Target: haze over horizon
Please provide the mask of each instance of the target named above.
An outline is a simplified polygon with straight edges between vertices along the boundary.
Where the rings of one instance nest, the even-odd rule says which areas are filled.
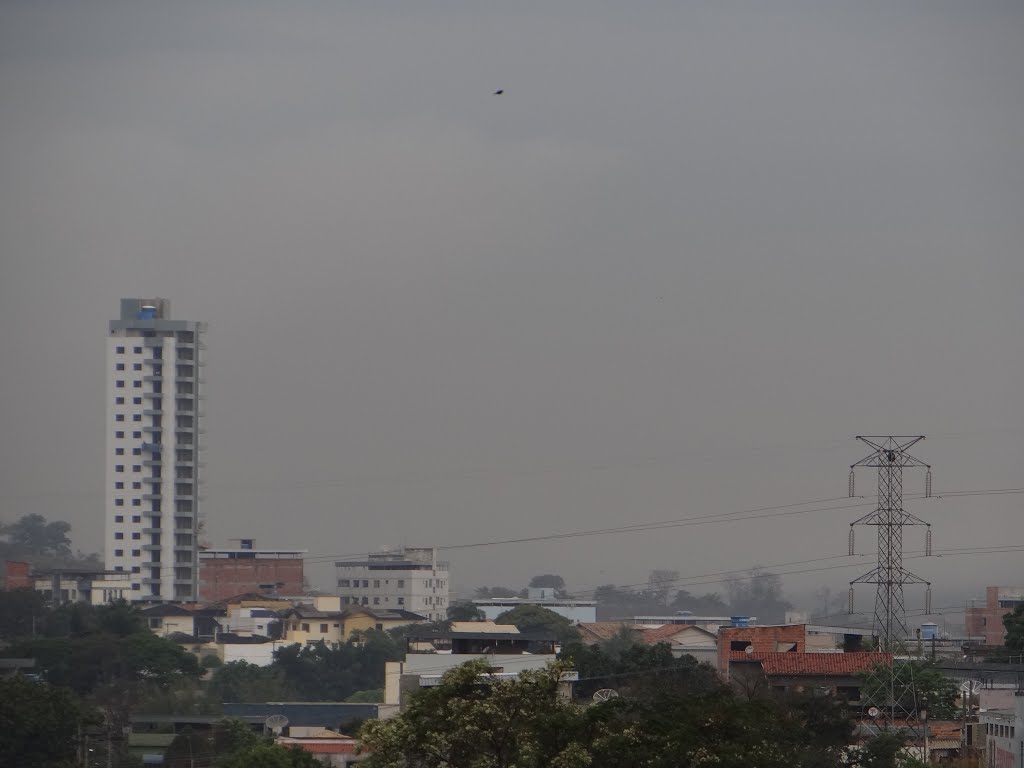
[[[936,492],[1019,488],[1024,424],[1020,406],[1024,217],[1024,6],[1018,3],[666,3],[366,4],[226,2],[144,5],[100,0],[86,5],[10,2],[0,6],[0,398],[0,521],[33,512],[69,521],[81,549],[102,550],[104,459],[104,334],[122,296],[167,297],[175,318],[208,321],[205,512],[211,544],[243,536],[324,557],[404,545],[449,545],[538,536],[826,499],[844,507],[848,466],[865,454],[856,434],[926,434],[916,454],[934,466]],[[535,573],[559,572],[572,590],[643,582],[653,567],[700,575],[846,554],[847,526],[863,512],[849,507],[737,522],[449,551],[456,588],[524,584]],[[1020,494],[910,501],[933,526],[936,549],[1024,545]],[[913,560],[909,567],[932,581],[936,606],[962,600],[987,584],[1021,583],[1018,552]],[[868,564],[784,576],[787,595],[808,595],[823,584],[840,593]],[[334,569],[315,565],[312,580],[327,587]],[[924,476],[909,474],[907,493],[923,491]],[[871,551],[870,531],[858,531],[858,551]],[[909,531],[907,549],[921,549],[924,533]],[[857,488],[869,494],[875,481],[866,469]]]

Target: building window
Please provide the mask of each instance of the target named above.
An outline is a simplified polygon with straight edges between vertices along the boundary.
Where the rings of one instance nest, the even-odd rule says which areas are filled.
[[[114,536],[115,540],[123,540],[124,536],[123,532],[115,532]]]
[[[368,598],[366,597],[362,597],[361,601],[361,605],[368,605]]]
[[[400,578],[397,582],[398,589],[399,588],[404,588],[405,586],[405,580]]]
[[[301,625],[302,631],[307,632],[311,631],[310,630],[310,626],[308,623],[304,623]]]
[[[138,557],[142,554],[140,550],[132,550],[132,556],[134,557]]]
[[[115,404],[118,405],[123,405],[125,401],[124,397],[120,396],[115,398]]]
[[[124,519],[122,515],[116,515],[114,519],[115,523],[123,523]]]
[[[114,351],[118,354],[124,354],[125,352],[125,347],[123,346],[117,346]]]
[[[136,473],[141,472],[141,465],[133,465],[132,468],[132,472]]]
[[[120,447],[116,448],[115,449],[115,455],[124,455],[124,448]]]
[[[141,499],[136,498],[132,500],[132,506],[141,506]]]
[[[132,489],[135,490],[140,490],[141,488],[141,482],[135,481],[136,482],[132,482]]]
[[[404,597],[398,597],[397,599],[398,605],[404,605],[405,603]]]
[[[137,456],[141,455],[142,451],[141,448],[135,448],[131,451],[133,455]]]
[[[125,431],[115,431],[115,438],[119,439],[123,439],[125,435]]]
[[[141,438],[141,432],[139,431],[135,431],[131,434],[133,438],[137,439]]]
[[[124,505],[124,499],[122,498],[116,498],[114,504],[115,502],[115,506],[119,506],[119,507]]]
[[[133,417],[133,421],[137,422],[141,422],[142,418],[142,414],[134,414]]]
[[[135,515],[131,517],[131,522],[134,523],[140,523],[141,521],[141,516],[137,515]]]
[[[115,468],[115,472],[124,472],[124,465],[116,465]]]
[[[115,549],[114,552],[114,556],[117,557],[122,557],[124,553],[122,549]]]
[[[142,351],[142,347],[134,347],[132,351],[136,354],[141,354],[143,350]]]
[[[141,380],[136,380],[134,381],[133,382],[133,387],[137,388],[141,388],[142,384]]]
[[[121,422],[125,421],[124,414],[116,414],[115,417],[115,421],[117,422]]]
[[[124,380],[116,380],[115,382],[115,386],[119,388],[124,388],[125,384]]]
[[[350,585],[350,580],[346,579],[343,579],[338,581],[338,586],[341,587],[349,587]]]
[[[124,371],[125,369],[125,364],[123,363],[117,363],[115,367],[116,371]]]
[[[135,540],[140,540],[141,538],[141,534],[137,532],[133,533],[132,534],[132,539]]]
[[[136,583],[132,583],[134,584],[131,584],[131,589],[134,591],[139,591],[140,589],[140,585]]]
[[[140,405],[142,402],[142,398],[140,397],[134,397],[132,398],[133,404]]]
[[[137,363],[133,364],[133,370],[137,371],[141,371],[142,369],[142,364],[140,363]]]
[[[329,629],[328,624],[320,624],[320,632],[321,634],[325,634],[327,633]]]
[[[375,605],[379,605],[380,603],[380,598],[378,597],[374,597],[373,600],[373,604]]]
[[[369,581],[367,580],[362,580],[362,587],[364,588],[368,588],[369,586]]]
[[[123,490],[124,488],[124,482],[122,481],[116,481],[115,484],[115,489],[119,490]]]

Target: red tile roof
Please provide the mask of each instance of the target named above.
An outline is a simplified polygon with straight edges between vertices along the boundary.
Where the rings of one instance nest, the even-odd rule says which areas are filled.
[[[866,671],[879,664],[891,662],[892,654],[868,652],[846,653],[819,653],[775,652],[748,654],[741,652],[732,652],[730,656],[730,662],[760,662],[766,675],[806,676],[826,676],[833,675],[852,676]]]

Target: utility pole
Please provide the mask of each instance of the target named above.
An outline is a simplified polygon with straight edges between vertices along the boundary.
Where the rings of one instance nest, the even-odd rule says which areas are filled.
[[[887,728],[895,722],[906,723],[911,739],[921,740],[923,729],[918,717],[916,696],[909,650],[903,587],[909,584],[926,584],[926,612],[930,611],[930,583],[903,567],[903,527],[911,525],[926,525],[926,556],[931,554],[931,525],[903,509],[903,469],[908,468],[926,468],[925,497],[931,497],[931,467],[907,452],[910,447],[923,440],[925,436],[858,436],[873,452],[850,467],[849,496],[854,496],[855,469],[861,467],[877,468],[877,508],[850,524],[849,553],[854,554],[854,525],[871,525],[877,528],[877,564],[875,568],[850,582],[849,609],[853,613],[854,583],[876,584],[874,623],[880,650],[893,655],[892,661],[874,668],[865,682],[865,705],[875,707],[883,714]]]

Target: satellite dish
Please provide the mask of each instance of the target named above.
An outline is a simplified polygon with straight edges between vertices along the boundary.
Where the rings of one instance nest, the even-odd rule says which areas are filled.
[[[744,653],[748,655],[752,655],[753,653],[753,649],[752,645],[749,645],[744,648]]]
[[[879,715],[880,711],[877,707],[870,707],[867,712],[871,718],[875,718]]]
[[[966,694],[975,691],[979,691],[983,687],[981,682],[977,680],[966,680],[961,683],[959,687],[959,691]]]
[[[289,719],[284,714],[270,714],[265,720],[265,729],[272,731],[275,736],[279,736],[284,728],[289,724]]]
[[[620,695],[613,689],[604,688],[599,690],[594,693],[592,698],[595,703],[601,703],[617,697]]]

